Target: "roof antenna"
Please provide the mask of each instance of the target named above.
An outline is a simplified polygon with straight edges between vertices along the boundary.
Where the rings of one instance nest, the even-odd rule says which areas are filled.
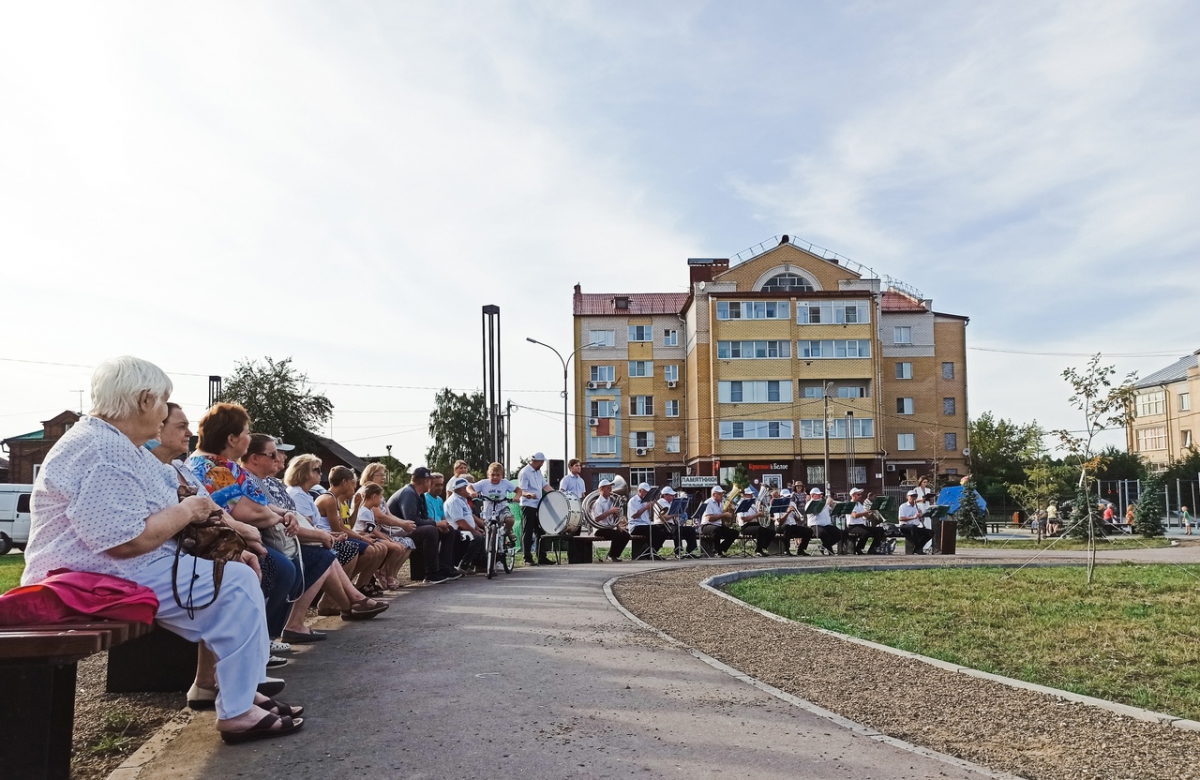
[[[786,233],[781,237],[780,244],[781,245],[788,244],[789,242],[789,237]]]

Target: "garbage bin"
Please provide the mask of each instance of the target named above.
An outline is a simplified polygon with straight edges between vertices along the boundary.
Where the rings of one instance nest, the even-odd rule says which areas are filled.
[[[942,555],[954,555],[956,551],[957,520],[946,519],[941,521],[940,530],[940,550]]]

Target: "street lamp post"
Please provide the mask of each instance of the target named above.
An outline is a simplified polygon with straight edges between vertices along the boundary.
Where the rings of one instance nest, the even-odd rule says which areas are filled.
[[[559,358],[563,368],[563,389],[562,394],[564,406],[564,455],[563,462],[564,476],[567,472],[567,464],[569,459],[568,436],[568,422],[569,418],[568,407],[568,361],[581,349],[594,346],[599,346],[601,342],[594,342],[583,345],[572,352],[564,359],[557,349],[543,342],[527,337],[528,342],[549,348]]]

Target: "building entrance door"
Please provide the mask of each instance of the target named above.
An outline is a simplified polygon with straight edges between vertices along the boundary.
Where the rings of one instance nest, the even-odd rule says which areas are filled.
[[[764,487],[769,486],[775,489],[780,489],[783,485],[782,473],[767,473],[762,475],[761,483]]]

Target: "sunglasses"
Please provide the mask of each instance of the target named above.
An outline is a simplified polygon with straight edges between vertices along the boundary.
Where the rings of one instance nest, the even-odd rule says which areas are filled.
[[[268,452],[258,453],[259,455],[273,459],[279,455],[278,451]]]

